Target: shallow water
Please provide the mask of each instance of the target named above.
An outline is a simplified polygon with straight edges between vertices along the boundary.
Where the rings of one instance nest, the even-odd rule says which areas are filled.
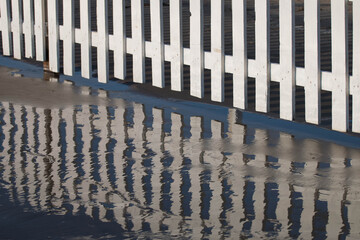
[[[177,100],[164,100],[149,96],[139,96],[125,88],[125,92],[107,92],[99,90],[92,97],[102,99],[100,105],[83,103],[78,105],[47,108],[36,105],[14,103],[6,101],[0,101],[0,239],[118,239],[125,238],[158,239],[180,238],[189,239],[253,238],[278,239],[336,239],[360,239],[360,154],[358,138],[297,124],[292,125],[286,130],[286,121],[272,121],[258,115],[245,113],[226,108]],[[323,141],[328,138],[333,142]]]
[[[322,239],[328,236],[334,238],[359,237],[360,225],[359,177],[360,163],[360,150],[312,139],[300,139],[285,133],[254,128],[236,123],[236,112],[228,111],[228,120],[223,122],[202,116],[179,114],[171,109],[152,108],[146,105],[117,99],[117,106],[84,105],[59,109],[48,109],[2,102],[0,106],[0,134],[1,238],[40,238],[45,236],[69,238],[81,237],[96,238],[142,237],[147,238],[231,238],[248,237]]]

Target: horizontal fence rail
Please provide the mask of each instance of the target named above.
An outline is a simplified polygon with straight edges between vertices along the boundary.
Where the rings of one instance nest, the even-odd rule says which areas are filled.
[[[81,73],[84,78],[91,78],[93,74],[92,54],[96,56],[98,82],[107,83],[110,77],[110,68],[113,64],[113,78],[124,80],[127,76],[127,54],[132,55],[132,80],[137,83],[146,83],[146,58],[151,59],[151,77],[153,86],[165,88],[165,61],[171,64],[170,83],[171,89],[175,91],[184,91],[184,80],[190,80],[190,95],[204,99],[205,83],[205,71],[211,70],[210,82],[211,100],[222,103],[225,99],[225,74],[232,74],[232,99],[234,108],[248,109],[248,88],[249,78],[255,79],[255,111],[267,113],[270,111],[271,84],[276,82],[279,86],[279,115],[281,119],[294,120],[296,108],[296,87],[304,88],[304,116],[306,123],[321,124],[321,91],[331,92],[331,129],[344,132],[349,130],[360,134],[360,1],[342,0],[331,0],[327,1],[331,8],[331,45],[328,50],[329,55],[331,71],[322,70],[320,23],[320,0],[305,0],[301,3],[303,7],[303,54],[304,62],[303,66],[296,65],[297,50],[295,0],[232,0],[192,0],[188,1],[174,0],[153,0],[149,2],[142,0],[121,1],[101,0],[1,0],[0,28],[2,40],[3,55],[11,55],[17,59],[36,57],[37,61],[45,61],[47,45],[49,66],[50,71],[55,72],[62,70],[65,75],[73,75],[76,66],[75,43],[81,46]],[[272,30],[270,8],[275,1],[278,6],[279,62],[271,62],[270,46]],[[255,58],[250,58],[247,53],[252,43],[248,43],[250,20],[255,22]],[[231,14],[231,37],[225,39],[225,17]],[[210,26],[210,49],[205,51],[205,29]],[[165,41],[164,24],[169,24],[169,41]],[[225,54],[226,41],[231,42],[231,54]],[[168,11],[170,23],[164,21],[164,8]],[[190,73],[184,76],[185,66],[190,66]],[[250,10],[249,5],[253,6],[254,16],[249,18]],[[75,17],[80,17],[79,27],[75,27]],[[189,44],[185,44],[184,36],[189,34]],[[352,24],[351,37],[348,31],[350,19]],[[205,23],[205,17],[210,17],[210,23]],[[184,27],[186,18],[189,18],[188,26]],[[146,18],[145,8],[151,16]],[[110,65],[110,52],[114,54]],[[149,31],[151,40],[145,37]],[[205,11],[210,12],[209,16],[205,15]],[[210,11],[205,9],[210,6]]]

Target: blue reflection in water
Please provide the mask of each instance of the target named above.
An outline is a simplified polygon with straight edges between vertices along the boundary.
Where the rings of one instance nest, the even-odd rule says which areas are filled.
[[[294,189],[291,189],[291,193],[290,196],[291,202],[288,214],[289,216],[289,236],[293,238],[298,238],[300,235],[301,221],[301,217],[303,209],[303,202],[302,198],[303,198],[302,194],[299,192],[294,191]]]
[[[196,238],[265,238],[278,239],[291,238],[314,239],[359,237],[359,201],[356,195],[359,191],[360,151],[356,149],[309,139],[300,139],[284,133],[255,128],[241,124],[241,113],[229,110],[227,120],[214,119],[208,116],[186,113],[181,114],[172,108],[157,108],[150,104],[141,104],[129,101],[120,101],[110,106],[82,105],[60,109],[46,109],[3,102],[0,106],[0,213],[6,220],[0,220],[0,238],[86,237],[91,238]]]

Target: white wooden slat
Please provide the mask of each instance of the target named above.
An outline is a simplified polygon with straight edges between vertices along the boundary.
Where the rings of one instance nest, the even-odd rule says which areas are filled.
[[[183,42],[182,35],[182,0],[170,0],[170,31],[171,53],[172,58],[167,61],[171,61],[171,89],[175,91],[183,91],[183,47],[182,40]],[[166,52],[166,48],[163,50]]]
[[[163,29],[163,0],[154,0],[156,1],[151,1],[150,5],[151,17],[150,15],[151,21],[151,41],[156,45],[155,54],[152,58],[152,81],[154,86],[162,88],[165,86],[164,69],[164,52]]]
[[[305,68],[300,67],[296,67],[296,85],[299,86],[305,86]],[[273,64],[271,64],[271,69],[273,69]]]
[[[91,47],[91,19],[90,0],[80,0],[80,33],[79,42],[77,42],[81,44],[81,73],[82,77],[86,78],[90,78],[92,74],[92,70]],[[75,36],[77,35],[75,31]]]
[[[34,18],[33,16],[34,4],[33,0],[23,0],[23,13],[24,17],[23,30],[25,38],[25,57],[28,58],[33,58],[34,56],[35,49],[34,48]]]
[[[256,91],[255,95],[256,111],[263,112],[269,112],[270,81],[270,32],[269,28],[270,22],[270,16],[269,12],[270,5],[269,0],[255,0],[255,13],[256,11],[255,19],[256,17],[255,26],[255,33],[256,65],[259,70],[256,76]]]
[[[355,132],[360,133],[360,1],[353,1],[353,8],[352,6],[353,12],[353,69],[352,67],[353,73],[353,77],[351,80],[352,85],[351,85],[353,105],[352,116],[352,131]]]
[[[280,64],[276,63],[272,63],[270,64],[271,74],[271,81],[277,82],[281,82],[280,81],[278,77],[281,73],[281,69]],[[295,69],[296,75],[296,85],[299,86],[305,86],[305,69],[301,67],[296,67],[296,71]],[[256,65],[256,61],[252,59],[248,59],[247,61],[248,67],[248,77],[256,77],[258,70]],[[322,72],[322,77],[324,77],[324,75],[326,79],[325,83],[323,78],[323,82],[322,85],[322,89],[324,89],[324,83],[327,87],[328,83],[328,72]],[[229,65],[226,64],[228,67],[228,71],[227,69],[226,72],[231,72],[231,63],[229,63]],[[232,58],[228,57],[227,59],[226,57],[226,61],[232,61]]]
[[[295,0],[279,0],[279,11],[280,25],[279,29],[280,33],[280,63],[282,72],[281,76],[280,87],[280,118],[288,120],[293,120],[295,111],[295,70],[296,72],[295,63]]]
[[[49,59],[49,70],[53,72],[59,72],[59,32],[58,11],[58,0],[48,0],[47,5],[48,3],[48,29]]]
[[[132,32],[132,40],[134,44],[133,61],[133,81],[137,83],[145,83],[145,53],[144,30],[144,0],[131,0]]]
[[[211,52],[213,60],[211,68],[211,98],[213,101],[222,102],[224,101],[224,72],[225,66],[224,51],[224,0],[211,0]]]
[[[349,122],[349,107],[348,100],[349,90],[348,59],[348,24],[347,17],[348,19],[347,6],[348,0],[331,0],[331,11],[332,51],[332,73],[333,77],[332,90],[332,129],[335,130],[345,132],[348,130]]]
[[[190,94],[201,99],[204,95],[204,64],[203,41],[203,0],[191,0],[190,3],[190,10],[191,14],[190,19],[190,50],[191,54],[190,75]]]
[[[36,60],[39,61],[45,61],[46,59],[45,28],[45,9],[44,4],[45,4],[44,0],[34,0],[34,12],[37,14],[34,14],[34,28],[35,40],[36,47],[35,45],[36,53]]]
[[[315,124],[319,124],[321,120],[321,106],[320,89],[321,85],[320,80],[321,80],[320,57],[320,4],[319,0],[304,0],[304,19],[305,37],[304,41],[305,49],[305,76],[305,118],[306,122]]]
[[[12,24],[11,24],[13,36],[13,54],[15,59],[21,59],[23,55],[23,45],[22,24],[22,16],[21,12],[22,8],[22,1],[18,0],[13,0],[11,1],[12,5]]]
[[[2,42],[3,51],[3,55],[8,56],[12,54],[12,44],[10,30],[11,32],[10,15],[10,0],[4,0],[0,2],[0,7],[1,19],[0,17],[1,22]]]
[[[64,29],[63,44],[64,52],[63,50],[64,58],[64,63],[63,70],[65,75],[73,76],[75,65],[75,46],[74,39],[75,41],[74,27],[75,29],[74,22],[74,4],[73,0],[63,0],[63,19],[64,23],[63,25]]]
[[[98,41],[99,43],[97,47],[97,63],[98,81],[102,83],[107,83],[109,78],[109,50],[108,27],[108,0],[97,0],[97,23]]]
[[[125,5],[125,1],[113,1],[113,36],[115,40],[113,49],[114,53],[114,77],[125,80],[126,76],[126,34]],[[109,49],[110,47],[110,41],[109,43]]]
[[[246,28],[247,24],[246,19],[247,19],[246,10],[246,0],[242,0],[238,1],[232,1],[232,8],[234,13],[237,13],[232,15],[233,29],[233,68],[233,97],[234,101],[233,105],[238,108],[245,109],[247,108],[247,79],[248,75],[247,46],[247,33]],[[225,71],[228,71],[226,65],[228,61],[225,57]]]

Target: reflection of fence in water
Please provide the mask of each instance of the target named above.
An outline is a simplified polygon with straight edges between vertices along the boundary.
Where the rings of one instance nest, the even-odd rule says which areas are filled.
[[[245,126],[234,123],[234,112],[229,112],[229,124],[200,117],[191,117],[156,108],[151,109],[136,103],[129,105],[124,102],[116,108],[100,106],[80,106],[73,109],[43,109],[7,103],[3,103],[0,114],[1,148],[1,180],[8,189],[9,199],[24,206],[30,210],[43,211],[53,210],[60,213],[85,214],[104,221],[115,221],[127,230],[138,231],[149,229],[154,232],[168,231],[175,235],[184,234],[184,229],[190,229],[193,238],[210,235],[216,238],[223,236],[237,237],[241,234],[255,234],[276,230],[279,237],[296,236],[307,238],[321,234],[335,236],[349,232],[355,235],[360,226],[356,184],[359,180],[347,177],[360,166],[354,160],[342,159],[344,148],[330,144],[328,150],[334,158],[330,160],[314,155],[314,160],[305,155],[303,162],[262,154],[260,149],[274,145],[281,146],[284,151],[294,150],[292,137],[282,133],[273,133],[258,129],[254,131]],[[317,142],[304,140],[299,152],[319,153],[322,146]],[[331,190],[340,188],[344,191]],[[257,155],[249,155],[252,151]]]
[[[120,1],[106,0],[48,0],[2,0],[0,4],[0,24],[2,53],[7,56],[12,55],[15,59],[35,58],[39,61],[49,61],[49,69],[54,72],[59,72],[63,68],[64,75],[74,75],[75,65],[81,66],[81,75],[86,78],[97,76],[100,82],[107,82],[112,77],[125,80],[128,71],[133,82],[144,83],[151,79],[152,85],[164,88],[166,80],[172,90],[188,92],[192,95],[201,98],[208,97],[217,102],[232,101],[234,106],[243,109],[249,109],[248,105],[255,105],[255,111],[278,113],[281,118],[289,120],[299,118],[314,124],[327,123],[331,118],[332,129],[344,132],[350,131],[360,133],[360,95],[358,90],[360,83],[359,71],[360,41],[360,2],[351,0],[306,0],[300,1],[290,0],[241,0],[237,1],[223,0],[190,0],[150,1],[145,4],[143,0]],[[48,45],[49,59],[46,59],[45,49]],[[166,67],[171,65],[167,79]],[[127,54],[132,55],[132,62],[127,58]],[[92,72],[93,65],[98,70]],[[109,68],[114,70],[111,76]],[[327,22],[324,27],[320,22]],[[278,109],[273,112],[270,108]]]

